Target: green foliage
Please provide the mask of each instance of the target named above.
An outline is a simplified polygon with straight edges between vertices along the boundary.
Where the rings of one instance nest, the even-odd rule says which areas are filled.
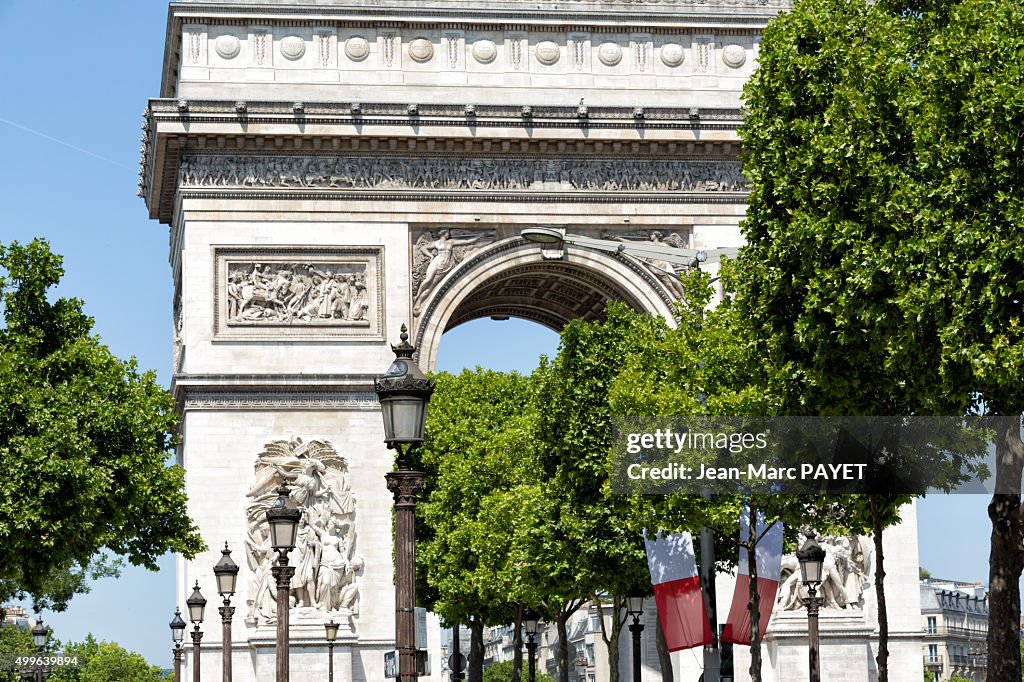
[[[196,529],[186,514],[182,469],[164,466],[175,420],[171,398],[152,372],[139,374],[134,360],[121,361],[91,333],[93,323],[77,299],[48,300],[47,293],[62,277],[61,260],[42,239],[27,245],[0,245],[0,292],[5,324],[0,330],[0,476],[6,483],[0,491],[0,542],[7,549],[0,558],[0,600],[29,593],[38,604],[63,608],[74,593],[83,591],[87,577],[108,574],[117,567],[96,556],[102,550],[127,557],[132,563],[155,569],[157,557],[169,551],[191,557],[203,547]]]
[[[14,662],[20,656],[32,656],[36,654],[37,650],[33,643],[33,639],[29,630],[20,628],[11,624],[2,624],[0,628],[0,682],[21,682],[20,676],[14,669]]]
[[[455,376],[443,373],[436,376],[437,384],[428,415],[427,431],[429,438],[420,455],[426,473],[425,502],[417,506],[423,532],[418,539],[419,574],[426,578],[422,598],[449,623],[467,623],[473,614],[495,623],[511,622],[515,604],[538,604],[549,581],[548,573],[534,559],[552,532],[547,523],[551,501],[541,493],[532,434],[536,414],[533,409],[533,383],[529,377],[477,369]]]
[[[149,665],[141,655],[130,652],[115,643],[103,641],[97,642],[90,634],[84,642],[67,644],[61,652],[53,655],[76,658],[79,665],[72,667],[58,668],[49,679],[55,682],[165,682],[173,679],[173,674],[165,674],[160,667]]]
[[[513,661],[504,661],[491,665],[484,669],[483,676],[483,682],[511,682],[513,669]],[[553,682],[553,678],[549,674],[541,672],[536,672],[536,678],[537,682]],[[525,663],[524,663],[523,680],[526,680]]]
[[[597,324],[576,320],[563,329],[560,349],[555,361],[538,369],[538,402],[542,407],[537,427],[537,441],[544,444],[539,456],[549,497],[559,500],[554,522],[571,556],[561,557],[566,583],[576,591],[566,596],[591,599],[599,594],[623,595],[636,586],[649,584],[641,531],[653,515],[651,498],[626,497],[612,493],[608,479],[613,415],[608,392],[631,350],[641,338],[665,333],[665,321],[632,312],[623,306],[615,305],[608,307],[606,320]]]
[[[751,195],[744,230],[748,243],[737,262],[736,305],[752,324],[773,386],[786,414],[963,414],[970,410],[1017,417],[1024,411],[1024,334],[1020,304],[1024,290],[1024,201],[1019,192],[1024,173],[1020,131],[1024,125],[1024,5],[994,1],[816,0],[802,2],[770,24],[763,37],[758,70],[745,88],[746,122],[742,131]],[[1019,627],[1018,581],[1024,561],[1020,546],[1019,497],[997,496],[990,511],[994,528],[992,558],[993,608],[989,650],[1004,650]],[[997,443],[997,490],[1019,489],[1024,453],[1016,427]],[[1019,662],[1008,657],[992,661],[992,680],[1019,675]],[[884,678],[882,643],[878,673]]]

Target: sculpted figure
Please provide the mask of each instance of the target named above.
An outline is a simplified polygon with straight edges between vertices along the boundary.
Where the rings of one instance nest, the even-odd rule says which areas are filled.
[[[641,259],[675,299],[680,299],[684,296],[685,291],[678,273],[677,266],[662,259],[651,259],[643,258]],[[650,233],[647,238],[650,243],[675,248],[687,248],[687,241],[675,232],[665,237],[661,231],[655,230]],[[627,242],[636,240],[621,236],[609,236],[610,239]]]
[[[348,532],[339,520],[334,519],[329,522],[327,530],[321,535],[322,550],[320,566],[318,570],[316,598],[318,603],[327,606],[329,611],[340,608],[341,589],[352,581],[354,571],[349,561],[347,536]]]
[[[481,233],[469,238],[452,238],[450,229],[441,229],[436,238],[430,238],[429,233],[419,237],[415,250],[417,261],[415,269],[419,270],[423,265],[423,275],[416,290],[413,313],[418,316],[422,306],[435,286],[462,260],[481,239],[489,235]]]
[[[359,278],[354,283],[355,292],[353,299],[350,305],[349,318],[354,321],[366,320],[366,312],[368,305],[368,297],[364,278]]]
[[[291,558],[296,569],[290,585],[292,607],[299,609],[297,617],[321,618],[340,611],[348,615],[358,610],[358,589],[356,575],[363,563],[355,554],[355,520],[356,502],[347,480],[347,463],[327,441],[296,439],[289,441],[275,441],[267,444],[257,459],[254,481],[248,493],[246,551],[252,574],[246,599],[248,607],[247,622],[254,624],[273,622],[276,618],[275,585],[271,570],[276,554],[270,546],[266,512],[277,499],[277,487],[286,482],[290,489],[290,500],[302,511],[296,542]]]
[[[841,609],[859,609],[862,605],[864,583],[867,573],[869,546],[861,537],[819,537],[819,543],[826,554],[823,566],[822,582],[818,590],[824,608]],[[776,599],[776,606],[783,610],[797,610],[803,608],[806,591],[801,582],[799,564],[794,554],[783,556],[780,585]]]
[[[310,526],[306,517],[301,517],[296,538],[296,546],[294,552],[296,570],[291,582],[291,589],[296,602],[300,606],[312,606],[316,582],[316,569],[320,560],[321,547],[315,530]]]

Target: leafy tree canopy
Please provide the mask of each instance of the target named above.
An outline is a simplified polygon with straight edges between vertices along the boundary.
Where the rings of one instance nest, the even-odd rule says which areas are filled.
[[[46,679],[56,682],[166,682],[173,679],[173,673],[167,675],[160,667],[149,665],[141,655],[126,650],[118,644],[105,641],[97,641],[90,633],[84,642],[67,644],[58,652],[53,653],[54,656],[72,657],[77,659],[77,665],[56,669],[52,676]]]
[[[416,508],[422,521],[418,542],[419,574],[427,579],[421,598],[450,623],[467,623],[472,615],[500,624],[513,620],[515,604],[537,604],[552,578],[532,560],[551,534],[544,522],[550,502],[541,492],[531,433],[536,416],[533,407],[533,383],[531,377],[476,369],[456,376],[444,372],[436,376],[437,384],[428,415],[427,431],[429,438],[420,455],[426,472],[425,501]]]
[[[139,373],[134,360],[118,360],[92,332],[93,320],[82,312],[83,302],[73,298],[48,299],[48,292],[62,277],[61,258],[40,238],[25,247],[15,242],[0,248],[0,295],[4,324],[0,331],[0,477],[6,483],[0,490],[0,543],[6,548],[0,559],[0,600],[28,594],[41,606],[64,607],[75,592],[83,591],[87,577],[109,573],[111,564],[96,558],[103,549],[154,570],[158,556],[170,551],[193,557],[204,545],[187,514],[181,467],[165,465],[176,419],[169,393],[157,384],[154,372]]]
[[[786,414],[962,414],[970,410],[1014,417],[997,438],[996,487],[1009,494],[995,496],[989,510],[993,525],[990,651],[1004,653],[990,660],[989,679],[1007,682],[1021,675],[1016,653],[1019,624],[1018,582],[1024,562],[1019,492],[1024,453],[1016,418],[1024,411],[1024,332],[1020,305],[1024,291],[1022,238],[1024,159],[1020,131],[1024,126],[1024,5],[993,0],[812,0],[805,0],[770,24],[764,34],[758,69],[745,88],[746,121],[742,130],[751,195],[744,231],[749,245],[738,258],[737,305],[753,326],[772,381]]]

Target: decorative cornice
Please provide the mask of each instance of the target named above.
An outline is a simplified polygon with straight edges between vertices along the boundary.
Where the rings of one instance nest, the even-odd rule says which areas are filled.
[[[467,104],[416,104],[416,111],[411,114],[408,103],[380,102],[333,102],[325,101],[303,102],[301,110],[297,112],[293,101],[246,101],[244,110],[240,111],[236,100],[197,100],[151,99],[148,111],[159,121],[189,122],[234,120],[248,123],[286,121],[291,123],[318,124],[340,123],[417,125],[485,125],[486,120],[502,127],[554,127],[555,123],[568,123],[574,127],[595,127],[614,122],[626,123],[622,127],[643,129],[656,123],[669,123],[677,127],[699,130],[710,124],[729,124],[736,128],[742,121],[742,111],[734,108],[661,107],[643,107],[642,116],[638,116],[636,107],[588,106],[586,117],[581,120],[578,107],[546,106],[472,105],[471,113],[467,113]]]
[[[306,4],[295,3],[241,2],[229,0],[220,2],[171,2],[171,22],[260,22],[270,24],[320,23],[373,23],[379,25],[407,25],[438,24],[450,28],[482,25],[486,26],[505,25],[520,27],[538,22],[563,24],[580,31],[594,26],[654,26],[667,23],[700,26],[744,26],[761,27],[773,16],[792,7],[792,0],[569,0],[562,2],[555,0],[492,0],[484,4],[471,0],[384,0],[380,2],[345,2]]]
[[[373,388],[374,374],[177,374],[172,381],[172,392],[179,412],[198,410],[342,409],[375,410],[379,407]]]
[[[254,374],[193,374],[183,373],[175,376],[174,380],[177,384],[190,385],[248,387],[294,386],[298,385],[313,386],[371,387],[376,374]]]
[[[580,120],[570,107],[531,107],[531,116],[508,117],[522,108],[481,106],[468,123],[464,105],[425,105],[422,114],[411,119],[404,104],[369,103],[358,108],[374,112],[374,117],[352,116],[350,103],[310,103],[305,111],[319,112],[316,119],[304,117],[295,118],[294,106],[278,102],[248,102],[247,115],[289,126],[295,131],[279,130],[260,135],[249,133],[256,118],[240,118],[235,102],[205,100],[183,103],[152,99],[144,120],[146,141],[140,162],[140,188],[153,217],[169,224],[178,187],[176,180],[183,153],[237,153],[314,155],[321,154],[377,154],[406,149],[414,155],[433,154],[464,158],[473,155],[500,154],[504,157],[594,155],[665,159],[737,160],[740,148],[738,139],[701,139],[701,133],[717,129],[735,132],[742,120],[739,109],[644,108],[644,118],[638,120],[632,107],[594,108],[587,119]],[[568,132],[564,139],[537,138],[530,133],[531,128],[560,128]],[[634,139],[603,139],[595,130],[635,130]],[[658,130],[687,131],[682,139],[653,135]],[[391,198],[391,192],[364,197],[370,199]],[[373,135],[367,131],[378,124],[386,129]],[[520,201],[509,194],[500,200]],[[503,135],[501,130],[513,131],[515,136]],[[298,197],[296,188],[289,195]]]
[[[323,409],[374,410],[380,409],[375,393],[325,392],[307,392],[285,391],[269,393],[263,392],[221,392],[191,391],[183,388],[178,405],[179,411],[184,412],[199,410],[319,410]]]
[[[362,192],[349,194],[284,191],[270,192],[237,190],[233,191],[210,191],[186,190],[181,193],[182,199],[231,199],[248,201],[257,200],[279,201],[283,199],[291,200],[374,201],[436,201],[451,202],[457,200],[480,202],[599,204],[654,204],[745,205],[749,196],[743,192],[723,192],[715,195],[701,194],[675,194],[611,192],[607,193],[574,194],[553,192],[541,193],[514,193],[424,192]]]

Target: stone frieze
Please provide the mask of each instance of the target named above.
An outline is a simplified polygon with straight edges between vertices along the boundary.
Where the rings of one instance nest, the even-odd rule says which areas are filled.
[[[540,192],[548,191],[613,192],[741,192],[747,189],[739,161],[702,161],[667,159],[657,160],[599,157],[520,158],[516,157],[368,156],[305,156],[301,157],[203,154],[184,156],[178,177],[182,188],[294,188],[336,190],[421,190],[506,191]]]

